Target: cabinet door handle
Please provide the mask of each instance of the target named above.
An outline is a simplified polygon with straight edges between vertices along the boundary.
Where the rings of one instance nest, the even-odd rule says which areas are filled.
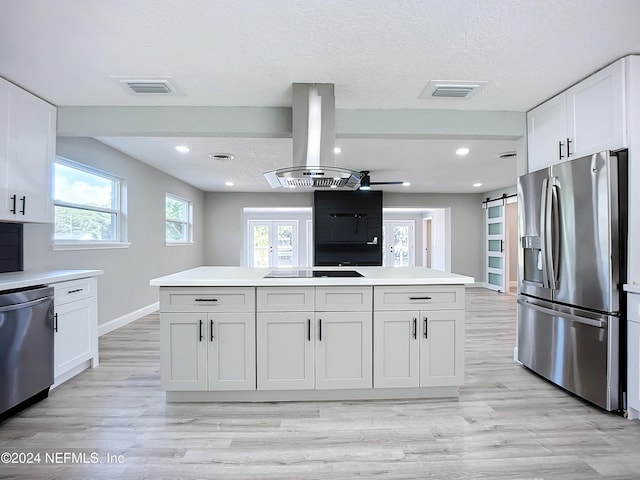
[[[416,339],[417,339],[417,318],[414,318],[413,321],[413,338]]]
[[[10,211],[12,214],[16,214],[16,207],[17,197],[16,195],[12,195],[10,198],[12,201],[12,207],[10,210]]]
[[[422,297],[409,297],[409,300],[430,300],[433,298],[429,296],[424,296]]]
[[[322,321],[323,320],[319,319],[319,341],[322,341]]]
[[[427,339],[428,337],[428,329],[427,331],[428,323],[428,317],[425,316],[424,319],[424,338]]]
[[[311,341],[311,321],[309,318],[307,321],[307,340],[310,341]]]
[[[560,141],[559,142],[559,160],[560,160],[565,157],[562,154],[562,148],[564,144]]]
[[[54,315],[54,332],[58,333],[58,315],[56,312]]]
[[[567,158],[571,156],[572,153],[570,151],[570,145],[572,142],[568,137],[567,140],[567,149],[566,147],[567,154]]]
[[[67,291],[67,294],[71,294],[83,291],[83,290],[81,287],[80,289],[76,289]]]
[[[203,338],[203,321],[201,320],[199,320],[199,341],[202,342]]]
[[[20,200],[21,200],[22,204],[22,208],[20,211],[21,214],[24,215],[25,215],[26,207],[26,196],[22,196]]]
[[[213,342],[214,340],[214,322],[212,318],[210,321],[210,341]]]
[[[198,302],[217,302],[218,300],[214,298],[215,299],[203,298],[196,298],[195,301]]]

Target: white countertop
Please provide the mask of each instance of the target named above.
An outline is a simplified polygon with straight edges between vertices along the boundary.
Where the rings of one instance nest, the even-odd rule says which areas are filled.
[[[623,287],[624,290],[628,292],[633,293],[640,294],[640,285],[629,284],[625,284]]]
[[[150,280],[150,285],[155,286],[298,286],[335,285],[461,285],[473,283],[475,279],[471,277],[420,267],[327,267],[297,268],[293,270],[356,270],[364,277],[323,277],[301,278],[263,278],[266,274],[275,269],[267,268],[223,267],[203,266]]]
[[[18,272],[0,273],[0,291],[22,288],[38,285],[46,285],[59,282],[97,276],[105,273],[101,270],[29,270]]]

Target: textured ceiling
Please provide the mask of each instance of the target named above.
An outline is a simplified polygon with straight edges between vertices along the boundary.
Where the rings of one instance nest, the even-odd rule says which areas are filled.
[[[624,55],[640,52],[640,0],[393,0],[275,0],[271,1],[159,0],[2,0],[0,14],[0,75],[58,106],[291,106],[291,82],[318,82],[335,83],[337,109],[446,109],[516,111],[523,112]],[[422,99],[418,97],[430,80],[478,80],[488,82],[485,88],[469,100]],[[167,77],[179,93],[163,97],[131,95],[114,77]],[[162,145],[161,139],[149,138],[136,148],[138,158],[153,164],[156,157],[144,153]],[[247,159],[247,167],[270,160],[261,158],[262,149],[250,138],[237,151],[252,151],[254,156]],[[429,156],[429,144],[422,144],[410,157]],[[398,168],[409,172],[412,166],[398,164]],[[220,146],[217,139],[207,150]],[[274,146],[264,143],[264,152]],[[213,182],[204,189],[215,189]]]

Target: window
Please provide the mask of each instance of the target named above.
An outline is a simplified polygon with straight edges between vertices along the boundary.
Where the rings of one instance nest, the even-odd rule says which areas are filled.
[[[63,243],[74,244],[104,244],[124,241],[122,220],[121,199],[123,180],[114,176],[72,161],[57,157],[53,165],[54,183],[54,242],[59,244]]]
[[[192,243],[192,205],[190,201],[170,194],[166,194],[166,242],[171,244],[182,243]]]

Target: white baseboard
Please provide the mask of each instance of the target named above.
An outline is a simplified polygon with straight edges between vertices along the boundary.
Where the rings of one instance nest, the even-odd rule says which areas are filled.
[[[101,336],[134,321],[158,310],[159,310],[159,302],[156,302],[147,306],[102,324],[98,325],[98,336]]]

